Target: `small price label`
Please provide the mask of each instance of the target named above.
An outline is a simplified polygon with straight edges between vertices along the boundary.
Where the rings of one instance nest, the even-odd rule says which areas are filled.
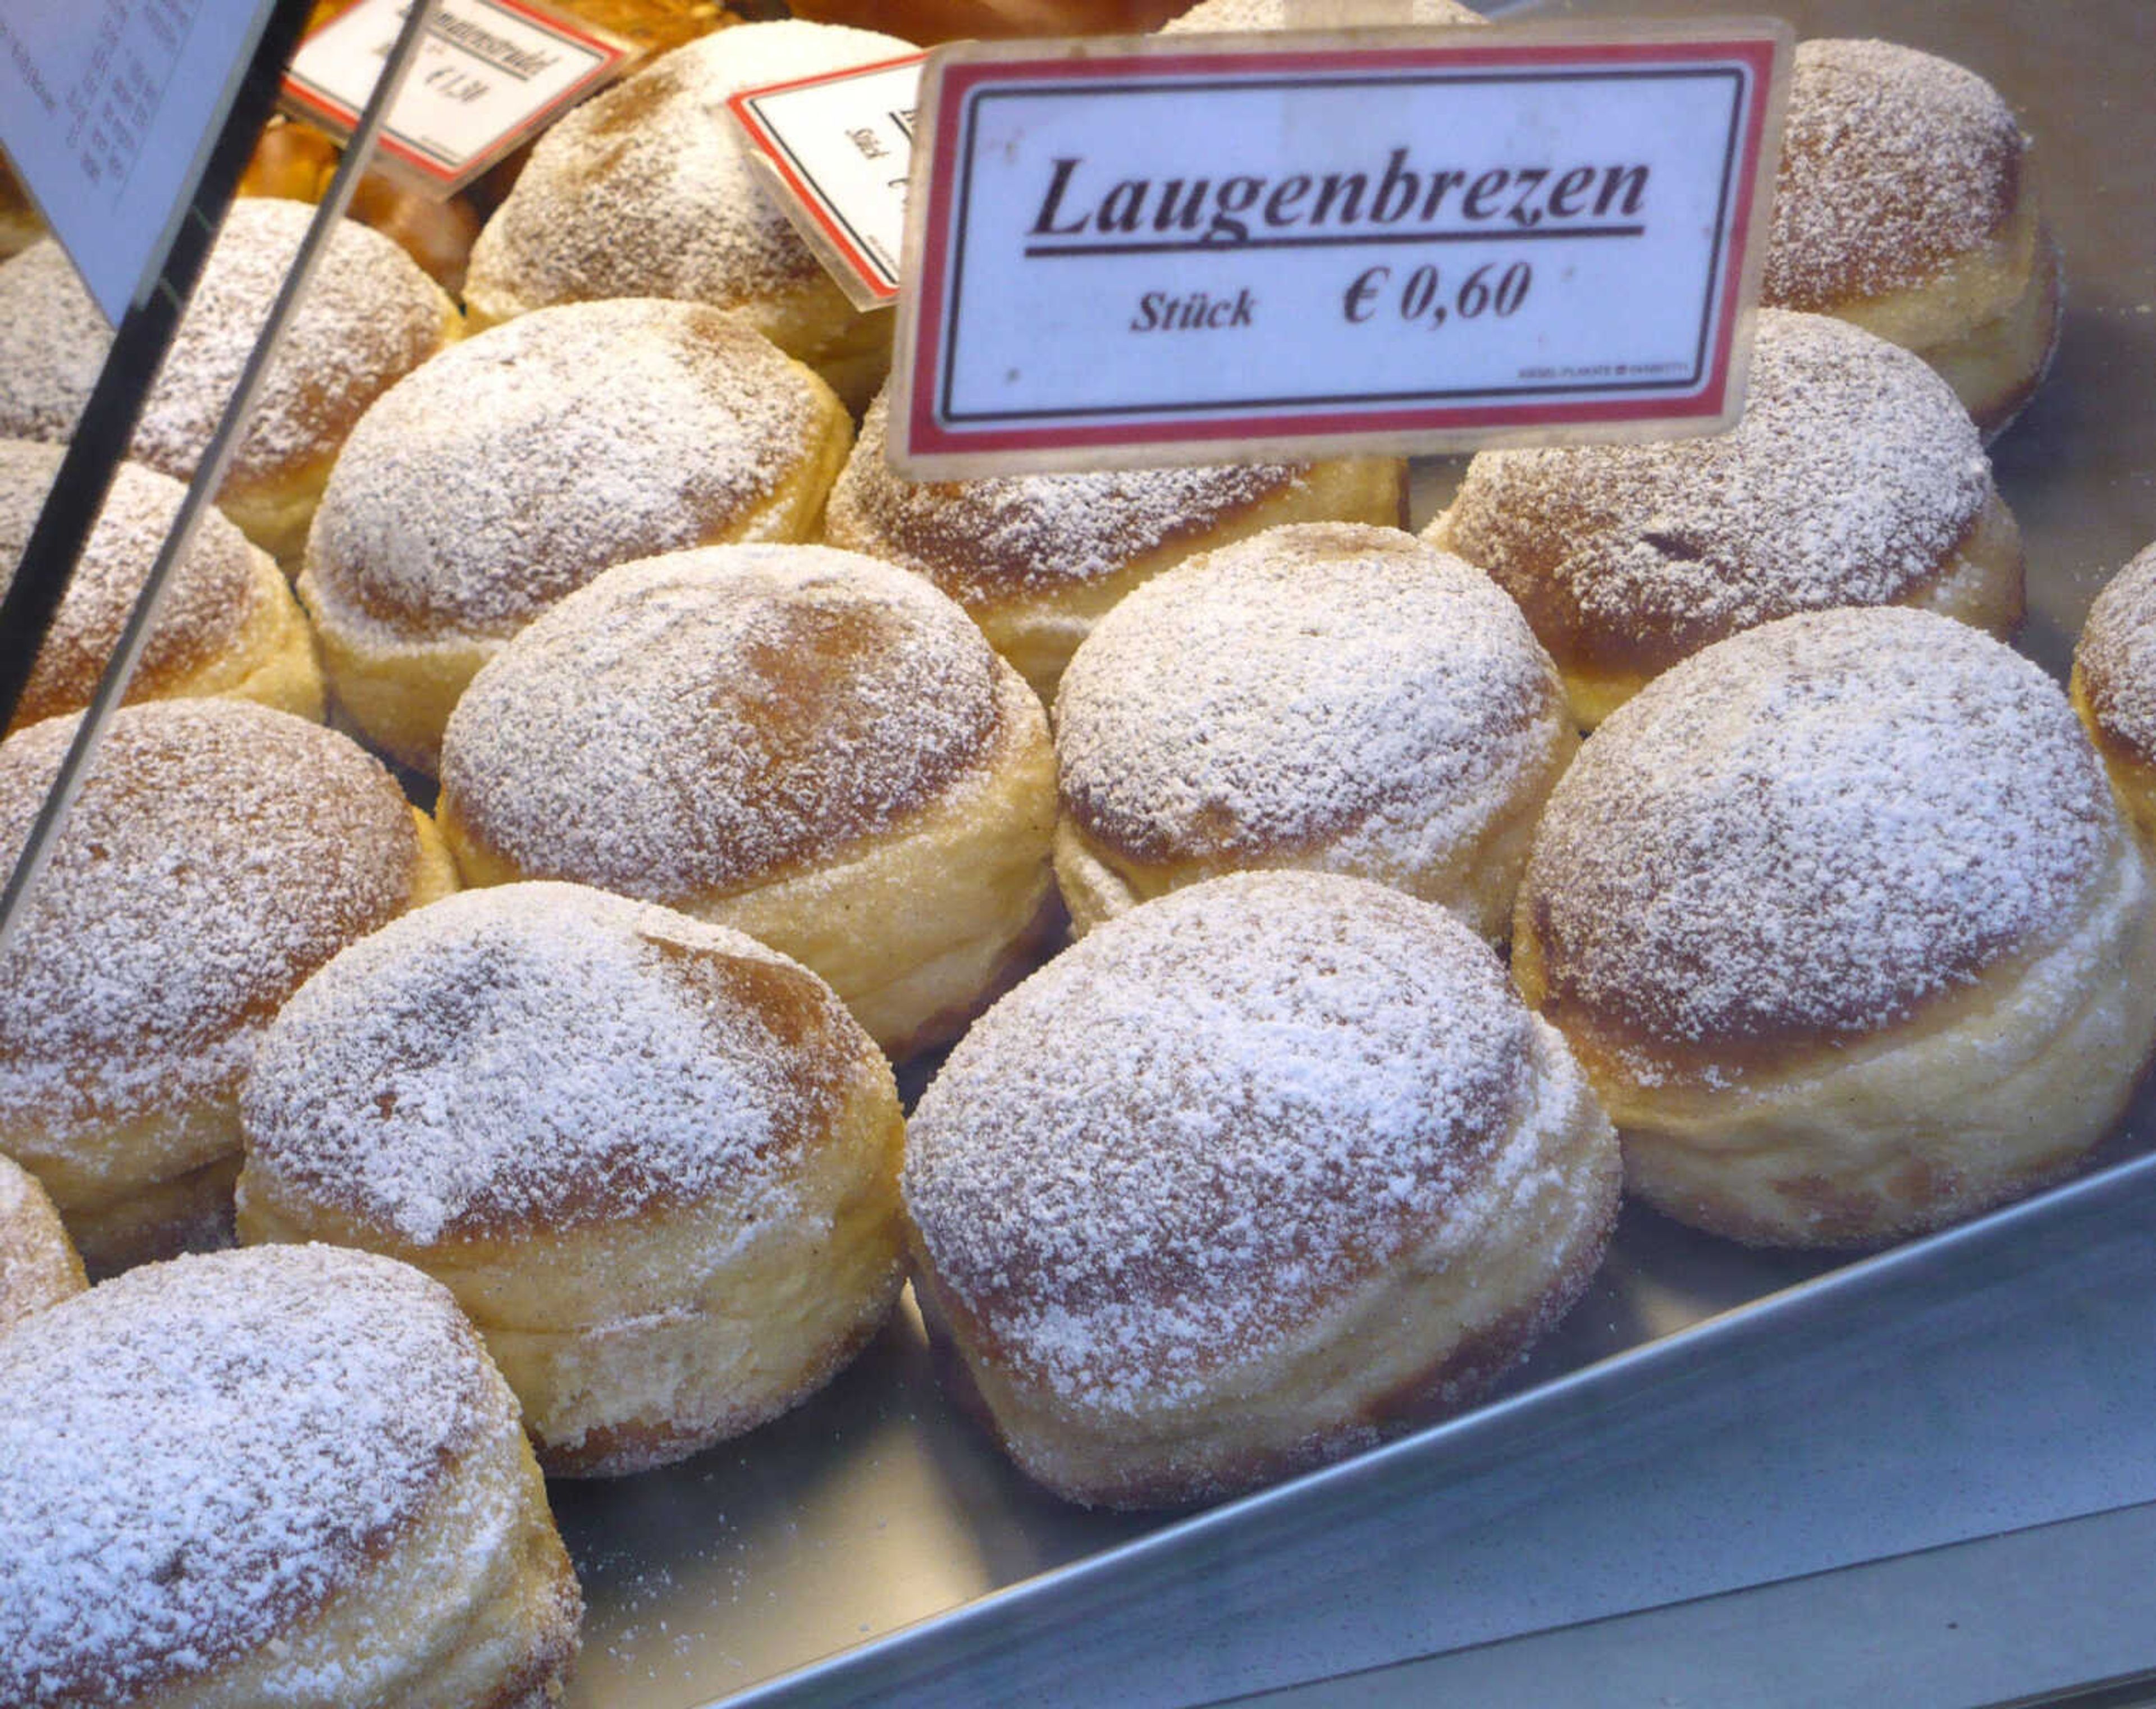
[[[896,298],[921,70],[927,54],[918,54],[737,93],[727,103],[749,146],[748,157],[774,199],[858,309],[886,306]]]
[[[1377,449],[1424,452],[1511,440],[1669,437],[1713,431],[1736,419],[1762,244],[1752,226],[1768,208],[1791,33],[1783,23],[1647,26],[1616,38],[1560,28],[1141,40],[1086,44],[1047,56],[1037,44],[964,44],[932,56],[921,90],[924,126],[906,249],[911,295],[900,311],[893,463],[920,477]]]
[[[562,112],[624,71],[637,54],[633,45],[526,0],[443,0],[382,134],[377,158],[384,167],[427,194],[445,199]],[[285,76],[283,95],[286,107],[336,136],[349,136],[408,7],[408,0],[362,0],[306,38]]]

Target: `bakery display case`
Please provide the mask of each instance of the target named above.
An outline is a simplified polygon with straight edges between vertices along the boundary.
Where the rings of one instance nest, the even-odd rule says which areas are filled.
[[[1747,1250],[1628,1209],[1603,1274],[1553,1337],[1469,1417],[1297,1483],[1193,1515],[1120,1516],[1065,1507],[1029,1485],[940,1394],[917,1320],[906,1310],[859,1366],[793,1418],[685,1467],[620,1486],[557,1486],[556,1505],[591,1599],[576,1701],[1201,1703],[1276,1691],[1283,1704],[1422,1701],[1517,1687],[1543,1700],[1590,1668],[1612,1691],[1700,1682],[1713,1701],[1861,1700],[1864,1643],[1893,1643],[1937,1670],[1938,1701],[2000,1699],[2156,1667],[2145,1594],[2111,1578],[2085,1596],[2041,1597],[2016,1575],[2035,1564],[2093,1575],[2135,1542],[2136,1506],[2156,1500],[2147,1413],[2156,1328],[2154,1105],[2147,1092],[2082,1180],[1967,1227],[1865,1259]],[[2065,334],[2048,382],[1989,454],[2027,542],[2030,610],[2016,644],[2061,680],[2093,595],[2156,531],[2156,220],[2140,156],[2156,28],[2134,4],[1822,3],[1774,7],[1805,36],[1879,36],[1957,59],[1998,85],[2034,140],[2030,168],[2066,257]],[[1504,18],[1622,19],[1640,8],[1589,3],[1489,8]],[[1416,469],[1418,522],[1440,506],[1457,471],[1436,463]],[[1656,14],[1712,17],[1726,7],[1657,4]],[[1681,1643],[1696,1671],[1647,1661]]]
[[[1954,1228],[1881,1250],[1798,1251],[1738,1245],[1626,1203],[1607,1257],[1567,1316],[1490,1394],[1451,1420],[1234,1501],[1130,1514],[1068,1505],[1025,1477],[959,1403],[911,1289],[858,1360],[794,1410],[691,1457],[627,1477],[552,1479],[547,1494],[586,1600],[581,1652],[562,1700],[570,1706],[894,1703],[1341,1704],[1414,1701],[2010,1701],[2156,1672],[2156,1596],[2142,1569],[2156,1524],[2156,1092],[2144,1082],[2122,1127],[2066,1183]],[[2148,193],[2156,23],[2140,0],[1777,0],[1799,38],[1880,36],[1966,64],[2001,90],[2034,142],[2027,166],[2064,257],[2063,335],[2048,379],[1988,453],[2026,550],[2028,608],[2015,645],[2062,683],[2090,601],[2156,531],[2156,197]],[[1721,15],[1709,0],[1517,0],[1481,8],[1502,22]],[[1412,467],[1409,506],[1419,531],[1451,500],[1464,463],[1427,459]],[[942,1064],[939,1051],[900,1070],[909,1109]],[[441,719],[419,742],[400,760],[435,763]],[[1881,1648],[1928,1682],[1904,1693]],[[877,8],[829,8],[862,25]]]

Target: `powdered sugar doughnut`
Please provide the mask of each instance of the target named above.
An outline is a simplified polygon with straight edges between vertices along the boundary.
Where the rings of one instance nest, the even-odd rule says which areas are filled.
[[[1029,954],[1052,901],[1053,752],[1040,706],[959,610],[917,577],[857,555],[807,546],[737,546],[678,553],[609,570],[530,626],[476,676],[450,720],[443,750],[441,824],[467,883],[560,878],[652,901],[741,930],[803,962],[831,983],[869,1032],[896,1057],[947,1036]]]
[[[182,699],[123,708],[113,719],[44,875],[29,895],[0,973],[0,1147],[40,1178],[92,1269],[111,1269],[229,1237],[232,1184],[239,1166],[239,1086],[262,1029],[293,989],[346,943],[455,885],[434,828],[407,803],[383,768],[343,736],[244,701]],[[73,720],[36,724],[0,743],[0,862],[13,864],[74,731]]]
[[[2156,546],[2143,550],[2106,586],[2092,606],[2075,651],[2071,687],[2073,701],[2109,772],[2116,793],[2144,837],[2156,839]]]
[[[1988,438],[2002,429],[2035,391],[2057,344],[2061,310],[2061,259],[2026,171],[2027,141],[2004,99],[1978,74],[1943,59],[1883,41],[1829,39],[1802,42],[1796,48],[1762,289],[1763,303],[1835,315],[1919,353],[1947,378]]]
[[[1286,523],[1333,520],[1396,526],[1404,518],[1405,466],[1399,459],[1365,458],[1299,464],[1253,464],[1052,475],[1001,476],[950,482],[910,482],[894,475],[887,462],[888,398],[879,396],[865,418],[858,444],[831,495],[824,531],[830,543],[914,570],[961,604],[1047,704],[1074,650],[1102,615],[1146,580],[1198,553]]]
[[[1142,587],[1107,615],[1076,653],[1055,707],[1060,805],[1055,852],[1059,885],[1081,929],[1167,890],[1229,870],[1283,865],[1358,873],[1449,907],[1486,937],[1502,939],[1541,803],[1578,745],[1558,673],[1512,600],[1480,571],[1397,530],[1316,523],[1275,529],[1195,559]]]
[[[218,499],[247,536],[284,563],[296,564],[311,515],[342,439],[369,403],[398,377],[438,352],[461,331],[455,305],[393,241],[349,219],[338,224],[264,381]],[[217,238],[131,441],[130,456],[182,481],[192,476],[316,211],[300,202],[266,198],[235,200]],[[44,240],[0,266],[0,434],[54,442],[66,440],[96,380],[113,334],[55,240]]]
[[[84,1291],[88,1285],[84,1267],[49,1196],[33,1177],[4,1156],[0,1156],[0,1335],[24,1317]]]
[[[1104,925],[1015,989],[965,1037],[916,1109],[902,1178],[923,1310],[963,1359],[963,1381],[1021,1468],[1060,1496],[1093,1505],[1147,1506],[1223,1495],[1342,1455],[1471,1397],[1569,1306],[1599,1260],[1614,1209],[1620,1173],[1613,1134],[1556,1033],[1523,1008],[1486,945],[1445,912],[1364,880],[1270,871],[1233,875],[1181,890]]]
[[[187,1258],[140,1270],[33,1317],[0,1342],[0,1701],[31,1708],[182,1703],[212,1709],[281,1703],[538,1709],[555,1701],[576,1645],[582,1599],[508,1390],[444,1290],[407,1267],[356,1251],[290,1247]]]
[[[485,227],[471,253],[465,299],[477,325],[492,324],[550,304],[614,296],[669,296],[737,310],[782,348],[817,370],[855,410],[867,402],[889,365],[890,316],[856,312],[754,177],[725,105],[737,90],[891,59],[914,51],[910,43],[873,32],[790,20],[726,28],[663,55],[632,77],[578,108],[542,136],[511,194]]]
[[[226,695],[254,701],[319,721],[324,714],[323,680],[304,618],[277,564],[217,510],[206,508],[187,553],[174,565],[155,628],[126,691],[128,701]],[[181,485],[137,464],[121,464],[27,684],[10,730],[86,707],[185,495]],[[12,582],[37,517],[65,454],[59,447],[0,439],[0,593]]]
[[[805,969],[735,931],[577,885],[522,885],[466,892],[407,916],[345,951],[300,989],[266,1031],[243,1096],[248,1158],[237,1190],[244,1241],[325,1239],[381,1250],[433,1273],[456,1294],[519,1396],[543,1464],[551,1473],[616,1474],[665,1463],[762,1423],[821,1386],[856,1352],[886,1316],[902,1280],[896,1176],[904,1130],[889,1065],[829,988]]]
[[[358,423],[336,467],[311,532],[300,591],[318,628],[337,701],[369,741],[407,764],[432,772],[449,713],[474,673],[527,622],[608,566],[680,548],[740,540],[800,540],[813,533],[852,439],[850,418],[820,378],[733,318],[703,305],[654,300],[613,300],[543,310],[472,338],[399,382]]]
[[[2003,635],[2019,620],[2023,607],[2021,541],[1965,414],[1938,377],[1902,350],[1839,321],[1816,316],[1761,311],[1744,416],[1728,434],[1681,441],[1486,452],[1473,459],[1455,501],[1424,536],[1486,569],[1517,598],[1563,671],[1575,711],[1589,728],[1651,677],[1711,642],[1784,614],[1841,605],[1900,603],[1938,611]]]
[[[2020,1193],[2066,1169],[2118,1117],[2156,1036],[2156,897],[2097,764],[2057,686],[2032,665],[1977,631],[1920,611],[1851,609],[1791,617],[1719,644],[1661,677],[1595,733],[1552,796],[1519,896],[1513,967],[1522,992],[1565,1032],[1625,1138],[1630,1188],[1680,1219],[1749,1241],[1813,1246],[1866,1240],[1934,1227]]]

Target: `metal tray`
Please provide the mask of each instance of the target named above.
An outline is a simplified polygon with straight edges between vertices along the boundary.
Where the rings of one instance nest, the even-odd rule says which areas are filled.
[[[2122,1342],[2155,1370],[2156,1099],[2146,1091],[2093,1178],[1976,1224],[1863,1263],[1748,1251],[1630,1209],[1591,1294],[1493,1400],[1466,1419],[1250,1501],[1199,1516],[1100,1516],[1067,1507],[1028,1485],[939,1395],[910,1304],[851,1371],[793,1414],[679,1467],[613,1483],[557,1483],[551,1492],[589,1602],[572,1705],[701,1706],[751,1690],[759,1700],[1192,1702],[1348,1669],[2155,1496],[2145,1424],[2122,1420],[2123,1376],[2102,1351]],[[2156,531],[2156,9],[2142,0],[1802,0],[1772,6],[1805,35],[1878,35],[1945,54],[1983,72],[2009,95],[2036,142],[2033,171],[2069,260],[2066,338],[2047,386],[1993,453],[1999,481],[2026,536],[2032,604],[2021,647],[2061,677],[2089,600]],[[1572,1486],[1591,1461],[1627,1501],[1595,1535],[1630,1578],[1596,1589],[1538,1527],[1536,1491]],[[1746,1490],[1772,1511],[1709,1522],[1678,1486],[1618,1477],[1678,1440],[1702,1461],[1757,1449]],[[1707,0],[1489,7],[1536,18],[1726,13]],[[1357,1590],[1327,1593],[1318,1575],[1376,1539],[1390,1551]],[[2078,1358],[2039,1403],[1999,1366]],[[1944,1347],[1961,1350],[1951,1376],[1897,1377]],[[1847,1451],[1808,1459],[1807,1414]],[[1443,1571],[1445,1595],[1414,1601],[1414,1576]],[[1985,1486],[2011,1455],[2021,1470],[2009,1491]],[[2050,1301],[2046,1317],[2005,1301]]]

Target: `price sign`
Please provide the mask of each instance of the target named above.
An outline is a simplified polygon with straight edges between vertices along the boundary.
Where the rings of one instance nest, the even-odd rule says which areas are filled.
[[[275,0],[8,0],[0,8],[0,142],[108,318],[116,322],[149,291],[271,13]]]
[[[921,68],[927,55],[917,54],[740,92],[727,103],[749,146],[748,157],[778,204],[858,309],[886,306],[896,298]]]
[[[485,171],[561,113],[622,72],[636,55],[633,45],[527,0],[442,0],[413,69],[389,115],[378,146],[381,164],[426,193],[444,198]],[[362,0],[308,37],[295,56],[285,81],[285,105],[335,135],[346,136],[373,86],[409,0]]]
[[[1744,336],[1763,247],[1752,223],[1768,208],[1790,35],[1784,24],[1635,29],[1620,41],[1562,29],[1181,38],[1080,44],[1057,56],[1024,44],[967,44],[931,59],[906,254],[912,294],[901,310],[893,463],[917,476],[1376,449],[1432,451],[1517,439],[1651,437],[1714,431],[1741,409]]]

